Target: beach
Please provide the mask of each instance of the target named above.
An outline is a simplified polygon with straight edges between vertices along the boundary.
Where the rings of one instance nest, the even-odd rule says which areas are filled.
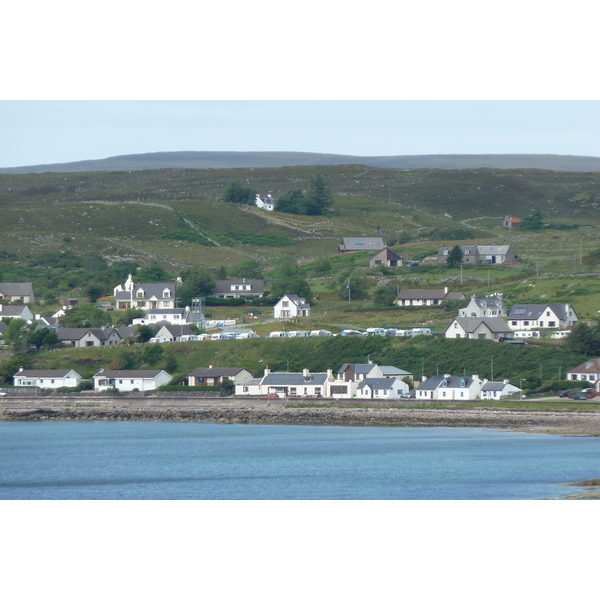
[[[192,397],[183,395],[171,396],[148,396],[135,398],[103,395],[87,395],[74,398],[72,394],[39,397],[3,397],[0,401],[0,420],[95,420],[136,421],[140,420],[213,422],[227,424],[266,424],[389,427],[479,427],[505,429],[521,432],[570,436],[600,436],[600,413],[503,410],[480,408],[416,408],[405,405],[343,406],[330,401],[309,399],[300,400],[244,397],[224,397],[214,396]]]

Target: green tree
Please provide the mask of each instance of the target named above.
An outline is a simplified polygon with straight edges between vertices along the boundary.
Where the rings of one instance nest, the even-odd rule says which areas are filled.
[[[299,189],[289,191],[281,195],[278,199],[275,206],[275,210],[279,212],[283,212],[291,214],[304,214],[305,206],[305,199],[304,192]]]
[[[323,214],[329,210],[333,204],[333,195],[328,186],[325,180],[321,174],[317,174],[311,177],[309,189],[307,194],[308,204],[308,210],[313,211],[304,214]]]
[[[63,326],[76,328],[85,327],[91,327],[96,328],[111,325],[111,317],[109,313],[93,305],[85,305],[69,310],[61,320]]]
[[[63,342],[58,337],[56,333],[47,328],[43,328],[39,329],[35,329],[28,332],[26,339],[28,346],[32,346],[38,351],[42,349],[50,349],[63,346]]]
[[[368,298],[367,286],[367,282],[365,278],[360,276],[357,272],[345,271],[339,275],[337,279],[332,282],[333,287],[342,300],[359,300]]]
[[[150,264],[138,270],[135,282],[140,283],[160,283],[167,282],[170,278],[168,274],[162,266],[158,264],[159,263],[155,261]]]
[[[248,259],[241,262],[237,265],[229,269],[229,276],[235,278],[260,279],[264,278],[264,267],[259,261],[252,259]]]
[[[395,284],[390,284],[386,285],[380,285],[376,286],[372,296],[373,302],[376,306],[392,306],[397,296],[397,289]]]
[[[289,257],[285,257],[277,261],[275,268],[269,273],[270,277],[271,292],[272,296],[278,299],[287,294],[295,294],[306,299],[308,302],[312,301],[312,293],[306,277],[304,273],[293,258]]]
[[[190,306],[194,297],[205,297],[213,292],[215,285],[215,279],[212,273],[206,268],[196,266],[187,271],[182,277],[183,283],[177,292],[182,306]]]
[[[144,317],[145,313],[143,309],[136,308],[130,309],[120,310],[113,313],[112,320],[114,326],[119,327],[126,326],[132,323],[133,319],[140,318]]]
[[[543,228],[544,224],[542,220],[542,215],[539,209],[533,212],[530,216],[523,218],[521,222],[520,229],[525,230],[539,230]]]
[[[156,329],[146,325],[140,325],[137,329],[134,335],[135,341],[141,343],[145,343],[149,341],[156,333]]]
[[[575,327],[567,337],[566,342],[567,348],[573,352],[586,355],[596,356],[600,355],[600,323],[592,327],[584,323],[581,323]]]
[[[232,182],[222,191],[221,200],[225,202],[247,204],[251,205],[254,204],[257,193],[249,187],[244,187],[238,182]]]
[[[463,259],[464,255],[462,250],[458,244],[450,250],[446,259],[446,263],[449,267],[454,268],[460,265]]]

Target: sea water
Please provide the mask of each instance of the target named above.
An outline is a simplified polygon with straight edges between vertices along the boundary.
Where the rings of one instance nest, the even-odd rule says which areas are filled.
[[[44,422],[0,422],[0,499],[163,499],[172,500],[195,499],[326,499],[413,500],[444,499],[531,499],[564,497],[578,490],[558,484],[600,477],[600,439],[519,433],[479,428],[398,428],[214,424],[171,422]]]

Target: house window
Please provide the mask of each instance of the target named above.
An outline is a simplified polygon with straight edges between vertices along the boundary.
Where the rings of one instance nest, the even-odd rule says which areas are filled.
[[[94,344],[94,342],[92,341],[86,341],[86,346],[89,347],[93,346]]]
[[[130,380],[130,383],[133,384],[134,384],[134,380]]]
[[[243,387],[243,392],[249,392],[249,387]]]
[[[282,301],[282,307],[287,307],[289,306],[289,302],[287,301]]]
[[[321,389],[322,388],[318,387],[316,388],[315,389],[315,395],[320,396],[321,394]]]
[[[170,291],[168,290],[164,290],[163,293],[163,298],[170,298]]]
[[[332,386],[330,391],[332,395],[337,394],[347,394],[347,386]]]
[[[295,387],[291,387],[290,389],[290,393],[292,394],[296,394],[297,392],[297,388]]]
[[[556,327],[556,322],[554,321],[549,321],[548,323],[548,327]]]
[[[119,384],[123,384],[123,380],[119,380]]]
[[[517,321],[511,321],[511,323],[513,326],[517,326],[518,322],[517,324]]]
[[[529,326],[529,321],[524,321],[524,326]]]
[[[136,297],[140,298],[144,297],[144,291],[142,290],[138,290],[136,293]]]
[[[480,333],[479,335],[478,333],[478,339],[486,339],[486,335],[484,333]]]
[[[456,338],[460,338],[461,337],[460,333],[457,333],[456,336]]]

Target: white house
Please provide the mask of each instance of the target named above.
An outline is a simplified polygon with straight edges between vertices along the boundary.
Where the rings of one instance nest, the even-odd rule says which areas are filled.
[[[137,390],[142,391],[156,390],[159,386],[166,385],[172,380],[172,376],[162,370],[102,370],[93,376],[94,382],[94,390],[101,391],[114,388],[120,391],[130,391]]]
[[[301,298],[294,294],[288,294],[281,298],[274,306],[274,319],[285,319],[299,317],[310,317],[310,306],[303,297]]]
[[[535,329],[546,329],[569,328],[578,325],[578,317],[572,305],[568,304],[517,304],[512,307],[507,317],[509,326],[514,330]]]
[[[4,319],[15,318],[19,318],[29,322],[33,321],[34,316],[30,309],[24,305],[6,305],[0,304],[0,320]]]
[[[508,338],[513,337],[513,331],[508,325],[505,320],[499,317],[456,317],[448,326],[444,334],[446,338],[458,338],[498,340],[503,337]]]
[[[158,308],[148,310],[145,317],[133,319],[132,324],[135,325],[155,325],[162,322],[166,322],[172,324],[185,324],[192,322],[190,306],[183,308],[159,309]]]
[[[111,346],[118,345],[122,340],[117,330],[113,328],[62,328],[57,331],[57,336],[61,342],[69,346],[82,348],[83,347],[88,347]]]
[[[566,380],[583,381],[588,381],[593,382],[600,381],[600,358],[595,358],[587,361],[568,371],[566,375]]]
[[[170,324],[164,324],[150,341],[152,343],[164,343],[190,341],[196,341],[197,336],[192,331],[188,325],[182,324],[178,325]]]
[[[63,370],[25,370],[21,368],[18,373],[13,376],[15,386],[24,387],[37,387],[45,389],[55,389],[61,387],[77,387],[82,378],[76,371],[67,369]]]
[[[243,385],[253,379],[253,374],[244,368],[238,367],[229,368],[227,367],[214,367],[210,364],[209,367],[201,367],[196,369],[189,373],[188,382],[188,386],[215,386],[220,385],[225,379],[233,381],[235,385]]]
[[[384,400],[400,398],[403,393],[408,393],[409,389],[408,385],[404,382],[395,378],[367,378],[359,383],[356,393],[356,398],[371,399],[380,399]]]
[[[259,194],[256,194],[255,201],[255,205],[259,208],[270,211],[274,211],[275,205],[274,200],[270,194],[261,197]]]
[[[475,374],[471,376],[453,376],[449,374],[437,375],[423,379],[416,391],[416,399],[429,400],[462,400],[477,399],[479,395],[484,382]]]
[[[479,318],[490,317],[507,317],[507,312],[506,307],[501,297],[499,296],[493,296],[482,298],[478,298],[473,296],[466,308],[459,309],[458,314],[459,317]]]
[[[236,385],[236,395],[267,395],[276,394],[280,397],[326,397],[328,392],[327,386],[329,381],[335,381],[331,369],[324,373],[310,373],[309,369],[304,369],[302,373],[272,373],[269,368],[266,368],[259,384],[254,380],[249,380],[241,384]]]
[[[0,299],[8,298],[11,302],[20,301],[27,304],[28,303],[32,304],[35,303],[35,297],[32,283],[28,282],[24,283],[6,283],[2,282],[0,285]]]
[[[175,296],[175,284],[171,283],[149,283],[135,284],[130,274],[126,282],[114,288],[114,292],[117,309],[141,308],[156,309],[158,308],[169,309],[175,308],[176,297]]]
[[[510,384],[508,378],[500,382],[489,381],[484,378],[484,383],[481,389],[480,398],[486,400],[501,399],[517,394],[519,394],[523,391],[518,387]]]

